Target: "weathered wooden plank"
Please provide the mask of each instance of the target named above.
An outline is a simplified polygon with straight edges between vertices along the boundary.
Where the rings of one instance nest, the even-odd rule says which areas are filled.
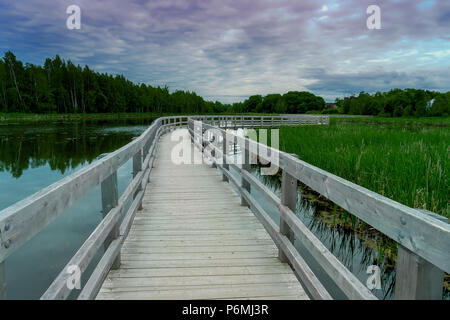
[[[221,216],[216,216],[216,219],[208,217],[204,219],[200,216],[194,216],[184,215],[178,216],[172,216],[172,218],[178,217],[187,221],[193,224],[198,224],[198,226],[210,227],[214,228],[219,227],[227,227],[241,225],[246,225],[250,226],[253,225],[260,226],[258,221],[253,217],[234,215],[231,217]],[[195,226],[191,225],[186,225],[177,221],[172,224],[170,219],[156,218],[147,215],[145,220],[140,219],[135,222],[133,228],[152,228],[147,230],[162,228],[163,229],[171,229],[180,227],[182,229],[188,230],[194,228],[195,230]],[[236,217],[243,219],[239,221],[236,221]]]
[[[205,217],[222,216],[226,215],[226,213],[229,212],[230,216],[235,215],[239,215],[246,216],[252,213],[249,213],[243,208],[240,206],[235,208],[230,208],[228,212],[224,206],[224,208],[217,208],[213,207],[210,211],[202,211],[196,210],[187,211],[183,212],[175,210],[171,208],[165,208],[165,210],[158,208],[158,212],[149,212],[141,211],[139,217],[144,218],[152,219],[150,218],[159,219],[167,218],[184,217],[188,218]],[[156,209],[155,207],[152,208]]]
[[[128,236],[126,240],[135,241],[172,241],[179,240],[189,242],[197,240],[200,241],[216,241],[219,239],[225,241],[230,241],[234,240],[238,241],[243,240],[267,240],[271,238],[266,232],[252,233],[243,233],[225,234],[221,234],[219,238],[216,234],[201,234],[197,233],[193,234],[178,234],[164,235],[148,233],[140,233],[134,232]]]
[[[206,240],[199,240],[195,239],[189,240],[179,240],[161,239],[157,240],[153,239],[144,239],[128,238],[124,246],[125,247],[129,246],[138,247],[147,247],[151,248],[166,247],[176,248],[181,247],[191,247],[195,248],[208,247],[214,247],[247,246],[266,245],[275,246],[272,240],[266,239],[261,240],[255,239],[217,239],[217,237],[213,239],[216,241]],[[226,247],[224,250],[228,250]]]
[[[243,267],[250,266],[280,266],[280,260],[275,256],[272,257],[256,258],[228,259],[219,258],[217,259],[198,259],[176,260],[172,261],[168,260],[151,261],[153,260],[122,260],[120,270],[125,269],[131,269],[142,268],[146,269],[151,268],[166,268],[211,267],[226,267],[239,266]]]
[[[211,246],[175,246],[171,245],[159,246],[149,246],[141,245],[134,243],[129,243],[122,247],[122,252],[129,254],[155,254],[166,253],[170,254],[181,253],[197,253],[201,254],[206,253],[213,253],[220,252],[224,254],[229,253],[234,256],[234,253],[245,252],[255,252],[259,251],[263,253],[272,253],[276,248],[274,244],[264,245],[261,244],[251,245],[223,246],[219,245]]]
[[[250,266],[230,266],[224,267],[220,266],[198,267],[167,268],[137,269],[127,269],[111,270],[109,273],[108,278],[112,279],[115,278],[126,278],[159,277],[191,276],[229,275],[255,275],[278,274],[292,274],[291,268],[285,264],[281,265],[277,264],[278,265]]]
[[[94,270],[86,284],[77,298],[79,300],[90,300],[94,299],[100,290],[105,279],[109,271],[112,267],[115,262],[116,258],[120,253],[121,245],[125,237],[121,236],[113,241],[105,252],[100,261]]]
[[[197,286],[185,287],[184,289],[167,287],[166,290],[158,288],[149,288],[145,291],[126,291],[117,292],[102,290],[97,298],[106,299],[144,299],[148,300],[167,299],[179,300],[192,299],[234,299],[251,298],[258,299],[258,297],[272,295],[299,295],[298,284],[273,284],[232,285],[216,287],[206,286]],[[307,295],[302,295],[303,299],[307,299]],[[133,288],[128,289],[133,290]]]
[[[217,237],[220,236],[220,238],[227,236],[256,236],[263,237],[267,234],[263,227],[259,229],[255,230],[238,229],[206,230],[199,231],[197,230],[184,230],[180,232],[176,230],[156,230],[152,231],[142,230],[133,230],[132,236],[136,235],[137,236],[171,236],[200,236],[204,236],[208,235]]]
[[[120,277],[116,277],[112,279],[108,277],[105,281],[102,288],[106,290],[109,289],[116,291],[120,288],[129,288],[138,289],[141,287],[153,287],[157,288],[170,287],[197,286],[207,286],[257,284],[276,284],[285,283],[298,284],[298,281],[292,272],[287,274],[272,274],[256,275],[252,274],[240,275],[211,275],[189,276],[150,277],[130,277],[124,278]]]
[[[191,221],[195,221],[197,220],[202,221],[207,220],[219,222],[224,221],[235,221],[237,217],[242,221],[257,221],[252,213],[244,211],[240,213],[225,213],[199,214],[194,213],[190,214],[185,214],[181,213],[168,215],[155,215],[151,214],[145,215],[140,215],[134,219],[136,224],[151,224],[155,223],[158,224],[169,223],[176,217],[181,218],[185,217]]]
[[[181,233],[186,230],[192,230],[196,231],[207,230],[235,230],[242,229],[247,230],[251,228],[257,229],[258,228],[262,229],[261,225],[256,221],[253,222],[245,221],[217,222],[211,222],[207,221],[202,223],[197,222],[197,225],[187,224],[166,224],[162,225],[158,224],[151,224],[147,225],[139,224],[135,224],[131,226],[131,230],[140,230],[144,231],[161,230],[179,230]]]
[[[154,261],[159,260],[172,260],[205,259],[234,259],[253,258],[257,258],[272,257],[277,254],[277,250],[272,249],[268,250],[264,250],[251,252],[220,252],[222,251],[208,253],[210,252],[203,253],[201,252],[177,253],[147,253],[143,254],[135,253],[128,253],[124,250],[122,250],[123,258],[129,261],[132,260],[142,261],[145,260],[150,260]]]

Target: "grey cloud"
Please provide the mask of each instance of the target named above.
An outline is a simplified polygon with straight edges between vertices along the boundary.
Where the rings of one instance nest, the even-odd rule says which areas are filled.
[[[0,21],[14,21],[8,23],[0,22],[0,47],[19,51],[19,58],[40,64],[45,57],[57,54],[76,63],[101,66],[101,72],[122,73],[131,80],[156,85],[169,84],[171,89],[193,90],[201,95],[229,102],[254,94],[282,93],[291,90],[310,90],[328,97],[359,91],[387,90],[394,86],[410,86],[450,90],[446,73],[450,64],[450,55],[435,58],[426,53],[450,49],[450,40],[448,30],[450,1],[439,1],[421,11],[418,0],[376,1],[382,11],[382,30],[366,30],[366,7],[374,1],[360,0],[335,1],[293,0],[233,0],[195,0],[109,1],[87,0],[41,1],[21,0],[8,5],[0,14]],[[70,31],[65,28],[65,8],[70,4],[78,4],[82,10],[82,31]],[[327,11],[320,11],[324,3],[329,7]]]

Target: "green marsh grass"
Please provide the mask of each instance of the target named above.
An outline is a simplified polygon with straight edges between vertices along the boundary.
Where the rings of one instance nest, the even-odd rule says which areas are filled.
[[[366,123],[350,122],[333,118],[329,126],[280,127],[279,150],[298,155],[300,159],[318,167],[410,207],[425,209],[450,218],[449,205],[450,179],[449,173],[450,143],[450,128],[447,124],[441,125],[411,123],[404,121],[386,123]],[[299,190],[304,200],[316,206],[315,217],[331,227],[349,231],[362,240],[363,245],[372,250],[366,250],[374,263],[387,270],[394,268],[397,257],[397,243],[364,222],[299,182]],[[445,274],[445,296],[448,297],[450,286],[450,275]],[[272,180],[276,177],[268,177],[264,180]],[[269,131],[267,142],[271,140]]]
[[[401,203],[414,208],[426,209],[450,218],[449,207],[449,193],[450,183],[449,168],[450,146],[450,128],[439,126],[413,126],[390,124],[361,124],[336,121],[332,121],[329,126],[280,127],[280,149],[285,152],[298,154],[299,158],[311,164]]]

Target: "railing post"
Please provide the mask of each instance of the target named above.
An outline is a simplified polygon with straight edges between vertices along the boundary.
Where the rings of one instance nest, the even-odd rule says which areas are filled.
[[[396,268],[395,299],[398,300],[441,300],[442,298],[443,283],[444,279],[444,272],[440,269],[408,249],[399,244],[398,249]],[[449,222],[447,218],[421,209],[423,213],[431,215],[435,218],[445,222]]]
[[[133,179],[141,170],[142,172],[142,149],[140,149],[133,157]],[[135,194],[133,198],[133,200],[142,189],[142,183],[137,189]],[[142,209],[142,202],[141,202],[138,207],[138,211]]]
[[[289,174],[284,168],[282,172],[281,195],[281,204],[288,207],[290,209],[295,213],[296,212],[297,196],[297,179]],[[289,239],[291,243],[294,243],[294,234],[286,222],[281,218],[280,221],[280,233],[285,236]],[[288,260],[282,250],[279,250],[279,259],[283,262],[287,262]],[[297,157],[297,155],[291,155]]]
[[[442,300],[442,293],[444,277],[444,272],[432,264],[406,248],[399,244],[397,258],[396,269],[395,300]]]
[[[101,183],[102,207],[103,219],[111,210],[118,205],[118,193],[117,174],[117,170],[109,176]],[[117,222],[110,234],[106,237],[104,244],[105,251],[109,246],[111,242],[119,236],[119,230],[120,222]],[[117,269],[120,265],[120,252],[112,265],[112,269]]]
[[[227,161],[228,149],[227,134],[226,130],[223,130],[222,133],[222,138],[223,136],[222,143],[222,158],[223,156],[222,162],[223,169],[228,171],[229,169],[229,165]],[[228,179],[224,172],[222,175],[222,181],[228,181]]]
[[[216,130],[212,130],[214,131],[210,132],[210,144],[212,145],[211,154],[210,152],[212,159],[212,168],[217,168],[217,163],[216,165],[217,157],[216,150],[215,148],[217,144],[217,139]]]
[[[4,267],[4,262],[0,262],[0,300],[6,300],[6,279]]]
[[[249,141],[244,136],[244,150],[241,150],[242,164],[242,170],[249,171],[251,167],[250,162]],[[250,184],[244,177],[244,175],[241,175],[241,184],[242,188],[246,190],[250,193]],[[243,196],[242,194],[241,197],[241,205],[245,206],[249,206],[249,205]]]

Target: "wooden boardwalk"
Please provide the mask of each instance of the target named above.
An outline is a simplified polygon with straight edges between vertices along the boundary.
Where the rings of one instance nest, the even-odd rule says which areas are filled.
[[[226,128],[276,128],[282,126],[329,125],[329,116],[258,116],[200,115],[158,118],[138,137],[126,145],[68,176],[0,211],[0,300],[8,298],[5,265],[7,258],[78,201],[96,186],[100,188],[103,218],[42,295],[41,300],[68,299],[75,289],[67,284],[73,280],[73,267],[77,266],[81,274],[88,277],[76,299],[83,300],[106,299],[308,299],[329,300],[333,298],[294,244],[294,239],[298,239],[306,251],[349,299],[373,300],[378,298],[311,231],[296,214],[299,181],[398,243],[398,257],[396,266],[395,299],[442,299],[443,272],[450,273],[450,226],[447,218],[428,211],[408,207],[314,166],[286,153],[232,133]],[[249,166],[222,165],[222,147],[237,142],[245,159],[258,149],[258,159],[271,163],[276,155],[282,179],[280,193],[276,194],[249,171]],[[166,133],[179,128],[186,138],[190,132],[198,146],[207,146],[203,153],[216,165],[217,170],[205,165],[175,165],[170,159],[174,144]],[[128,161],[133,161],[133,177],[119,198],[117,171]],[[274,222],[251,190],[257,190],[275,209],[281,224]],[[90,275],[85,275],[98,253],[103,254]],[[239,203],[249,203],[252,211]],[[221,181],[223,176],[229,178],[229,183]],[[280,261],[289,261],[290,267]]]
[[[121,250],[121,264],[119,269],[110,271],[96,299],[309,299],[288,264],[280,262],[276,246],[262,225],[248,208],[240,205],[240,198],[222,178],[218,171],[206,165],[176,165],[171,160],[171,152],[175,142],[170,141],[170,134],[165,134],[161,139],[154,168],[151,172],[150,181],[143,198],[143,209],[137,212],[129,234]],[[188,137],[187,129],[181,129]]]

